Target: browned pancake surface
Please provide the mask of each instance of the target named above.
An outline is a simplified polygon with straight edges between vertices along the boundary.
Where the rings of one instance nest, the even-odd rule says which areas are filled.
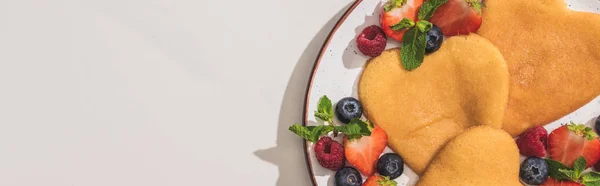
[[[532,126],[543,125],[558,119],[579,108],[600,94],[600,15],[590,13],[576,12],[569,10],[563,0],[486,0],[487,7],[483,19],[483,24],[478,33],[492,42],[500,50],[507,62],[510,74],[510,89],[508,107],[502,128],[514,136],[517,136]]]
[[[446,145],[442,149],[435,157],[425,173],[420,179],[417,186],[521,186],[519,179],[519,153],[518,148],[511,136],[503,130],[487,126],[475,126],[460,134]]]
[[[508,72],[505,61],[500,53],[490,42],[475,34],[467,36],[458,36],[447,39],[438,51],[425,57],[423,64],[418,68],[410,72],[405,70],[401,65],[399,48],[385,51],[381,55],[370,60],[362,73],[358,88],[359,96],[364,107],[367,118],[385,130],[388,135],[388,144],[393,150],[401,155],[412,169],[419,174],[423,172],[433,157],[443,145],[466,128],[476,125],[489,125],[497,128],[501,127],[508,97]]]

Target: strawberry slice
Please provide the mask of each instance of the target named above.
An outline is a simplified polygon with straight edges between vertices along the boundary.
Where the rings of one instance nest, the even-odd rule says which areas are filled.
[[[478,0],[450,0],[439,7],[435,12],[432,17],[429,21],[434,24],[441,28],[443,34],[447,36],[462,35],[468,34],[477,31],[480,27],[482,23],[482,13],[484,4]]]
[[[382,129],[376,126],[372,130],[370,136],[364,136],[358,139],[348,140],[347,136],[344,136],[344,144],[345,154],[347,161],[355,167],[364,175],[368,176],[372,175],[375,171],[375,166],[377,161],[379,157],[386,147],[387,143],[387,134]]]
[[[539,186],[580,186],[582,185],[576,182],[566,181],[562,181],[556,180],[551,177],[548,177],[546,181],[542,184]]]
[[[394,30],[390,27],[399,23],[403,18],[407,18],[416,22],[419,9],[424,1],[422,0],[389,0],[384,6],[381,14],[380,21],[380,25],[384,32],[388,37],[396,40],[401,42],[404,34],[407,29],[398,30]]]
[[[548,152],[551,159],[558,161],[572,168],[576,158],[583,156],[587,162],[586,168],[595,164],[600,158],[600,141],[598,140],[598,136],[591,128],[584,125],[571,122],[571,123],[560,127],[549,134],[548,139]]]

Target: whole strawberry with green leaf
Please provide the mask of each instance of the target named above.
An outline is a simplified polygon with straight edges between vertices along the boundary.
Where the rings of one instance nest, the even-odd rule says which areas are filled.
[[[598,140],[598,136],[591,128],[584,125],[571,122],[571,123],[562,126],[551,132],[548,137],[548,152],[551,159],[561,162],[569,167],[573,167],[576,159],[582,156],[584,157],[587,163],[585,168],[592,166],[600,159],[600,141]]]

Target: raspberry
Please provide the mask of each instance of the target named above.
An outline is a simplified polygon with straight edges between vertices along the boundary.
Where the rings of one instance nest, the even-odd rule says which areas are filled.
[[[321,137],[315,145],[314,151],[319,162],[321,166],[328,169],[336,171],[344,166],[344,150],[342,145],[338,142],[333,140],[329,137]]]
[[[527,156],[534,156],[542,158],[546,156],[546,152],[545,148],[547,143],[548,133],[546,129],[540,126],[529,129],[520,136],[516,141],[518,147],[521,154]]]
[[[384,50],[387,43],[387,39],[382,29],[376,25],[372,25],[367,27],[357,36],[356,40],[358,48],[363,54],[368,56],[375,57],[380,55]]]

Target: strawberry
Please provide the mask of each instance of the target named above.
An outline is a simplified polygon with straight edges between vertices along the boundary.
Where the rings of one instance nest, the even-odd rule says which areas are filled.
[[[600,142],[598,139],[598,135],[590,128],[582,124],[576,124],[572,122],[560,127],[549,134],[548,139],[548,152],[551,159],[558,161],[569,167],[573,167],[575,160],[579,157],[583,156],[587,163],[586,168],[595,164],[600,158]]]
[[[368,177],[366,181],[361,185],[364,186],[396,186],[397,184],[397,182],[393,180],[391,180],[386,176],[374,175],[369,177]]]
[[[546,181],[542,184],[539,186],[581,186],[581,184],[577,183],[578,182],[566,181],[562,181],[556,180],[551,177],[548,177]]]
[[[386,147],[387,143],[387,135],[382,129],[375,125],[371,132],[371,136],[365,136],[355,139],[349,140],[348,136],[344,136],[344,144],[345,154],[347,161],[355,167],[364,175],[368,176],[372,175],[375,171],[375,166],[378,159],[380,155]]]
[[[399,23],[403,18],[407,18],[416,22],[419,9],[424,1],[422,0],[389,0],[384,6],[380,18],[380,25],[386,35],[391,38],[401,42],[404,34],[407,29],[397,30],[393,30],[391,27]]]
[[[482,8],[486,6],[478,0],[447,0],[449,1],[442,5],[435,11],[432,18],[429,21],[434,24],[441,28],[442,31],[446,36],[463,35],[470,33],[475,32],[479,29],[482,23]]]

